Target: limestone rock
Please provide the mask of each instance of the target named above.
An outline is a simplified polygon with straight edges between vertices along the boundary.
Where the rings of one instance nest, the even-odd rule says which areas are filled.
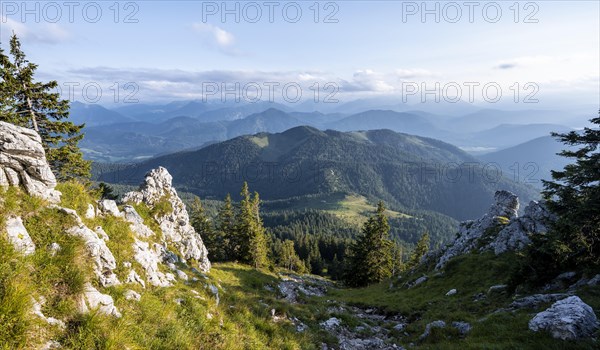
[[[145,287],[145,282],[139,275],[136,271],[132,269],[129,273],[126,278],[125,283],[139,283],[144,289]]]
[[[56,206],[54,207],[73,217],[76,221],[76,225],[67,230],[66,233],[75,236],[80,237],[84,242],[88,251],[94,262],[94,271],[102,286],[106,287],[107,286],[118,285],[120,282],[114,273],[113,270],[117,268],[117,264],[115,258],[103,239],[99,237],[97,232],[93,231],[86,226],[78,215],[75,210]],[[103,230],[101,231],[106,235]]]
[[[471,331],[472,327],[470,323],[459,321],[454,321],[456,322],[452,322],[451,326],[459,331],[459,333],[463,336],[464,336]]]
[[[32,130],[25,128],[16,126],[10,123],[0,122],[0,186],[23,186],[26,191],[29,195],[40,197],[45,199],[51,202],[56,203],[60,201],[60,192],[55,190],[56,183],[56,179],[50,168],[45,156],[45,152],[39,134]]]
[[[598,321],[592,308],[586,304],[577,296],[572,296],[556,302],[548,309],[535,315],[533,319],[529,321],[529,329],[536,332],[543,330],[550,332],[554,338],[565,340],[574,340],[589,337],[598,329]]]
[[[444,295],[448,296],[452,296],[456,294],[457,294],[457,290],[456,289],[452,289],[450,290]]]
[[[436,320],[426,325],[425,331],[424,332],[419,338],[421,341],[427,338],[431,333],[432,329],[437,328],[444,328],[446,327],[446,323],[444,321],[440,320]]]
[[[95,218],[96,214],[96,210],[92,204],[88,204],[88,207],[86,211],[85,216],[87,219],[91,219]]]
[[[172,286],[165,274],[160,271],[158,264],[162,262],[163,258],[164,247],[158,244],[153,244],[152,249],[149,243],[136,239],[133,245],[134,254],[134,258],[142,267],[145,271],[148,283],[154,286],[163,287]]]
[[[130,224],[130,228],[133,232],[135,234],[139,237],[147,238],[153,236],[154,232],[144,224],[144,220],[136,211],[133,207],[129,205],[124,205],[123,209],[125,221],[126,219]]]
[[[513,309],[533,308],[537,307],[542,304],[547,303],[553,302],[569,296],[567,294],[559,293],[554,294],[537,294],[524,297],[513,301],[509,306]]]
[[[208,259],[208,253],[199,234],[195,232],[194,228],[190,225],[189,217],[184,204],[178,196],[176,191],[172,186],[172,177],[165,168],[159,167],[146,174],[145,181],[140,187],[139,191],[131,192],[127,193],[123,198],[123,202],[132,202],[138,204],[142,202],[151,207],[162,201],[168,201],[172,211],[168,213],[160,213],[155,217],[162,231],[165,242],[175,246],[184,262],[189,259],[196,260],[200,269],[205,272],[210,269],[210,262]]]
[[[102,314],[111,315],[119,318],[122,316],[114,304],[114,302],[111,296],[100,292],[95,288],[88,282],[84,285],[84,289],[83,293],[80,297],[78,306],[81,313],[87,313],[91,310],[96,310]]]
[[[547,232],[548,224],[554,219],[543,202],[531,201],[525,209],[523,217],[518,217],[519,202],[517,196],[507,191],[497,191],[495,195],[495,202],[484,216],[478,220],[460,222],[459,231],[454,242],[442,250],[435,269],[443,268],[450,259],[477,249],[481,251],[493,250],[496,255],[506,252],[523,249],[531,242],[530,236]]]
[[[51,317],[47,317],[43,314],[42,309],[42,308],[46,301],[45,298],[41,297],[37,300],[33,298],[32,299],[32,308],[31,312],[35,315],[51,325],[57,326],[64,329],[66,326],[64,322],[58,319]]]
[[[331,330],[341,325],[341,320],[335,317],[332,317],[327,320],[320,323],[321,327],[325,329],[326,330]]]
[[[118,217],[122,216],[115,201],[113,200],[103,199],[105,200],[102,200],[98,201],[98,207],[99,211],[103,214],[108,214],[113,216]]]
[[[35,244],[32,240],[23,224],[21,217],[9,217],[6,221],[6,229],[9,242],[13,245],[14,249],[19,252],[26,256],[34,253],[36,248]]]
[[[140,301],[141,299],[141,295],[138,293],[132,290],[127,290],[124,294],[125,299],[128,300]]]

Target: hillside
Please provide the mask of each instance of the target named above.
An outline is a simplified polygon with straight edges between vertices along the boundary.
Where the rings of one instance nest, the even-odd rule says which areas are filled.
[[[480,159],[486,162],[493,162],[500,165],[504,173],[513,178],[532,185],[541,189],[542,184],[541,180],[551,180],[551,170],[563,169],[570,161],[566,158],[558,155],[566,146],[550,136],[544,136],[509,148],[479,156]]]
[[[416,347],[426,349],[478,349],[491,347],[501,349],[593,349],[598,325],[594,310],[600,307],[600,275],[586,270],[563,273],[541,288],[533,288],[513,278],[519,252],[537,235],[544,234],[552,219],[543,203],[531,202],[519,217],[519,198],[508,191],[497,191],[491,206],[482,218],[461,223],[454,241],[422,257],[419,264],[381,283],[354,290],[321,277],[294,273],[277,267],[258,269],[232,262],[215,264],[208,261],[208,252],[165,168],[150,170],[137,190],[126,193],[119,203],[99,197],[99,193],[75,182],[57,183],[47,164],[39,135],[33,131],[0,122],[0,318],[0,347],[8,349],[315,349],[389,350]],[[342,208],[323,202],[325,210],[339,216],[371,209],[363,197],[344,197]],[[310,134],[321,136],[319,131],[302,128],[291,133],[297,147]],[[406,214],[387,211],[392,223]],[[396,138],[391,136],[379,142],[390,143]]]
[[[357,132],[320,131],[310,127],[297,127],[278,134],[258,134],[251,136],[244,136],[209,146],[193,152],[182,152],[155,158],[114,172],[105,172],[99,176],[99,180],[111,183],[139,182],[147,171],[160,165],[169,168],[177,180],[177,185],[203,197],[223,198],[227,193],[237,194],[243,180],[247,181],[267,200],[334,192],[356,193],[371,199],[381,199],[399,208],[432,210],[459,219],[482,215],[485,202],[489,202],[497,188],[508,188],[528,200],[536,195],[532,189],[493,174],[484,173],[477,160],[454,146],[436,140],[384,130]]]

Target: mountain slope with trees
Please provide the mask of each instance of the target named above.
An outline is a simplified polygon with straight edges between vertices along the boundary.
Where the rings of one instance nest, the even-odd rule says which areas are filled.
[[[435,211],[459,219],[465,219],[483,214],[485,204],[489,202],[497,189],[506,188],[528,201],[536,196],[535,191],[528,187],[503,177],[493,168],[486,168],[475,159],[456,147],[437,140],[383,130],[356,132],[321,131],[310,127],[297,127],[278,134],[259,134],[241,137],[208,146],[197,151],[177,153],[156,158],[114,171],[105,171],[97,177],[102,181],[112,183],[138,182],[149,169],[160,166],[169,168],[181,187],[202,197],[224,198],[225,194],[237,192],[243,181],[247,181],[267,200],[334,192],[357,193],[375,201],[383,200],[392,207],[407,209],[423,209]]]

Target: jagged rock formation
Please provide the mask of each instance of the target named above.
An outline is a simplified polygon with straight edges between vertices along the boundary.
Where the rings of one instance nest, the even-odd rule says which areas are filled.
[[[52,202],[58,202],[60,198],[60,192],[54,190],[56,183],[56,179],[49,166],[46,159],[40,136],[35,131],[4,122],[0,122],[0,186],[23,186],[28,194],[46,199]]]
[[[203,243],[201,238],[190,224],[189,217],[184,204],[178,196],[176,191],[172,186],[172,177],[165,168],[159,167],[146,174],[145,181],[141,186],[139,191],[129,192],[123,198],[123,202],[129,202],[137,204],[144,203],[149,206],[155,206],[160,203],[167,203],[171,210],[167,212],[162,212],[155,214],[155,218],[159,224],[162,232],[164,242],[168,244],[173,244],[180,254],[183,263],[190,259],[196,260],[201,271],[207,272],[210,268],[210,262],[207,257],[208,253]]]
[[[101,285],[104,287],[121,284],[117,277],[113,272],[117,267],[116,261],[112,253],[106,244],[104,239],[98,236],[100,231],[107,240],[109,238],[101,228],[94,231],[86,226],[75,210],[67,208],[55,207],[75,219],[76,225],[66,231],[68,234],[79,237],[83,240],[90,255],[94,262],[94,272],[98,278]]]
[[[508,251],[522,249],[530,243],[530,235],[546,232],[548,223],[554,220],[542,202],[531,201],[524,211],[524,216],[518,217],[519,201],[517,196],[507,191],[497,191],[495,195],[495,202],[483,217],[474,221],[465,221],[460,224],[456,239],[452,244],[441,251],[435,269],[443,268],[449,260],[456,256],[464,254],[477,249],[481,251],[491,250],[497,255]]]
[[[597,330],[599,326],[597,318],[592,308],[586,304],[577,296],[572,296],[555,302],[551,307],[544,311],[537,314],[529,323],[529,329],[536,332],[543,330],[550,332],[554,338],[565,340],[575,340],[591,336]]]

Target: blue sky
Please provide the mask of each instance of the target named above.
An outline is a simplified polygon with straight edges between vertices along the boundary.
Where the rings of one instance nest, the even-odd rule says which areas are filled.
[[[422,18],[423,2],[379,1],[318,2],[319,14],[315,24],[315,1],[279,2],[226,2],[229,9],[239,8],[239,24],[231,14],[222,20],[223,2],[177,1],[149,1],[119,2],[117,15],[114,1],[76,2],[71,19],[65,2],[27,2],[27,15],[21,1],[3,1],[0,10],[0,39],[5,49],[8,36],[14,30],[22,39],[22,45],[31,60],[39,65],[39,78],[84,84],[95,81],[102,89],[104,97],[100,102],[112,103],[111,86],[134,82],[139,88],[136,97],[143,103],[149,103],[202,97],[202,82],[232,83],[265,82],[298,82],[304,90],[316,82],[322,84],[332,82],[341,88],[338,96],[347,100],[372,96],[393,96],[406,93],[404,84],[411,83],[432,88],[454,82],[466,90],[464,82],[497,83],[505,96],[510,96],[519,82],[520,98],[534,90],[524,90],[524,83],[534,83],[539,89],[534,96],[543,101],[598,105],[600,93],[600,9],[598,1],[552,1],[518,2],[516,6],[514,1],[474,2],[472,19],[466,2],[427,2],[426,6],[440,15],[438,24],[433,13]],[[256,7],[262,10],[262,17],[255,23],[251,23]],[[297,8],[303,10],[296,23],[292,23]],[[269,6],[274,6],[273,24],[269,19]],[[327,14],[332,14],[333,23],[324,23]],[[74,99],[81,100],[81,92],[76,87]],[[96,8],[103,10],[101,16],[96,16]],[[456,20],[457,8],[463,14]],[[282,13],[285,6],[288,18]]]

